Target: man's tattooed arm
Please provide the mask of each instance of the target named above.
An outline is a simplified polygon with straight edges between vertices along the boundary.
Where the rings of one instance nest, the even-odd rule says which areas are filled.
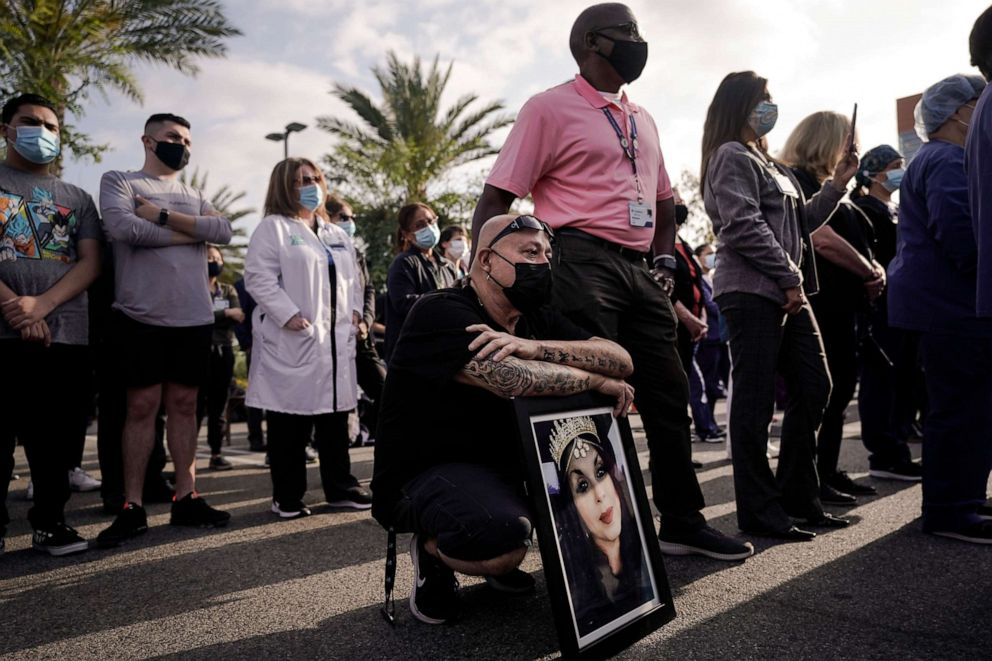
[[[548,363],[574,367],[589,372],[622,379],[628,377],[634,371],[630,355],[618,344],[609,340],[594,337],[586,341],[539,341],[538,360]]]
[[[596,389],[602,385],[604,380],[603,376],[572,367],[538,360],[523,360],[510,355],[497,363],[488,358],[480,360],[472,359],[455,378],[462,383],[483,388],[504,398],[520,396],[564,396]]]

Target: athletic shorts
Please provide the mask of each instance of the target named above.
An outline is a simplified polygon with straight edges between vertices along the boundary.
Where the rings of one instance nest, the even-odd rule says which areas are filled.
[[[213,328],[212,324],[188,327],[168,327],[151,325],[136,321],[120,311],[115,311],[113,318],[114,344],[110,350],[117,355],[121,376],[127,388],[136,388],[168,383],[197,387],[205,383],[208,371]]]

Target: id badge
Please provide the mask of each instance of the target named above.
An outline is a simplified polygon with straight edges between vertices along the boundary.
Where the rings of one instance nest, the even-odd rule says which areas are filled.
[[[798,192],[793,184],[791,179],[782,173],[775,171],[772,174],[776,187],[781,194],[798,199],[799,195]]]
[[[642,202],[632,201],[628,202],[629,212],[629,222],[632,227],[640,227],[649,228],[653,227],[653,216],[654,210],[652,206]]]
[[[213,301],[213,311],[216,312],[226,310],[230,308],[230,301],[226,299],[215,298]]]

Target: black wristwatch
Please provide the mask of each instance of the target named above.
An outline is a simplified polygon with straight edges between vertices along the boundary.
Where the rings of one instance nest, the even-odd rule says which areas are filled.
[[[674,272],[677,268],[677,263],[676,259],[673,255],[665,254],[660,255],[656,255],[653,260],[653,266],[656,268],[664,268]]]
[[[165,208],[162,208],[159,213],[158,220],[158,224],[161,226],[165,226],[168,222],[170,214],[169,210]]]

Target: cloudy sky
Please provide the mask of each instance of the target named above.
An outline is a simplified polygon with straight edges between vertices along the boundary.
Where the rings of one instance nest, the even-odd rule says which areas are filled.
[[[318,159],[333,145],[330,136],[314,128],[316,116],[333,115],[354,119],[344,105],[328,94],[334,82],[357,86],[375,95],[377,90],[370,71],[391,48],[405,60],[417,55],[428,61],[439,53],[442,63],[454,63],[447,99],[473,91],[484,100],[502,100],[513,113],[529,96],[570,78],[576,71],[566,46],[571,23],[588,2],[567,0],[237,0],[227,0],[228,15],[245,35],[231,41],[227,59],[201,61],[201,75],[189,79],[163,68],[143,67],[137,70],[146,98],[143,107],[119,97],[93,98],[79,127],[112,147],[101,164],[68,161],[65,177],[97,196],[101,173],[109,169],[139,169],[143,161],[139,139],[144,119],[153,112],[169,111],[188,117],[193,124],[193,166],[209,173],[210,188],[225,184],[247,192],[246,204],[260,209],[270,169],[282,156],[282,146],[263,137],[295,120],[312,126],[291,138],[290,154]],[[675,181],[683,169],[697,170],[704,112],[721,78],[732,70],[752,69],[769,79],[769,89],[780,107],[779,127],[768,136],[773,150],[781,146],[788,132],[805,115],[822,109],[848,113],[857,100],[861,144],[896,143],[895,98],[913,94],[951,73],[977,72],[969,66],[967,38],[974,20],[990,0],[653,0],[630,0],[651,50],[643,76],[627,89],[631,99],[646,107],[657,120],[670,174]],[[487,168],[485,162],[463,174],[468,178]],[[258,216],[244,223],[252,228]]]

